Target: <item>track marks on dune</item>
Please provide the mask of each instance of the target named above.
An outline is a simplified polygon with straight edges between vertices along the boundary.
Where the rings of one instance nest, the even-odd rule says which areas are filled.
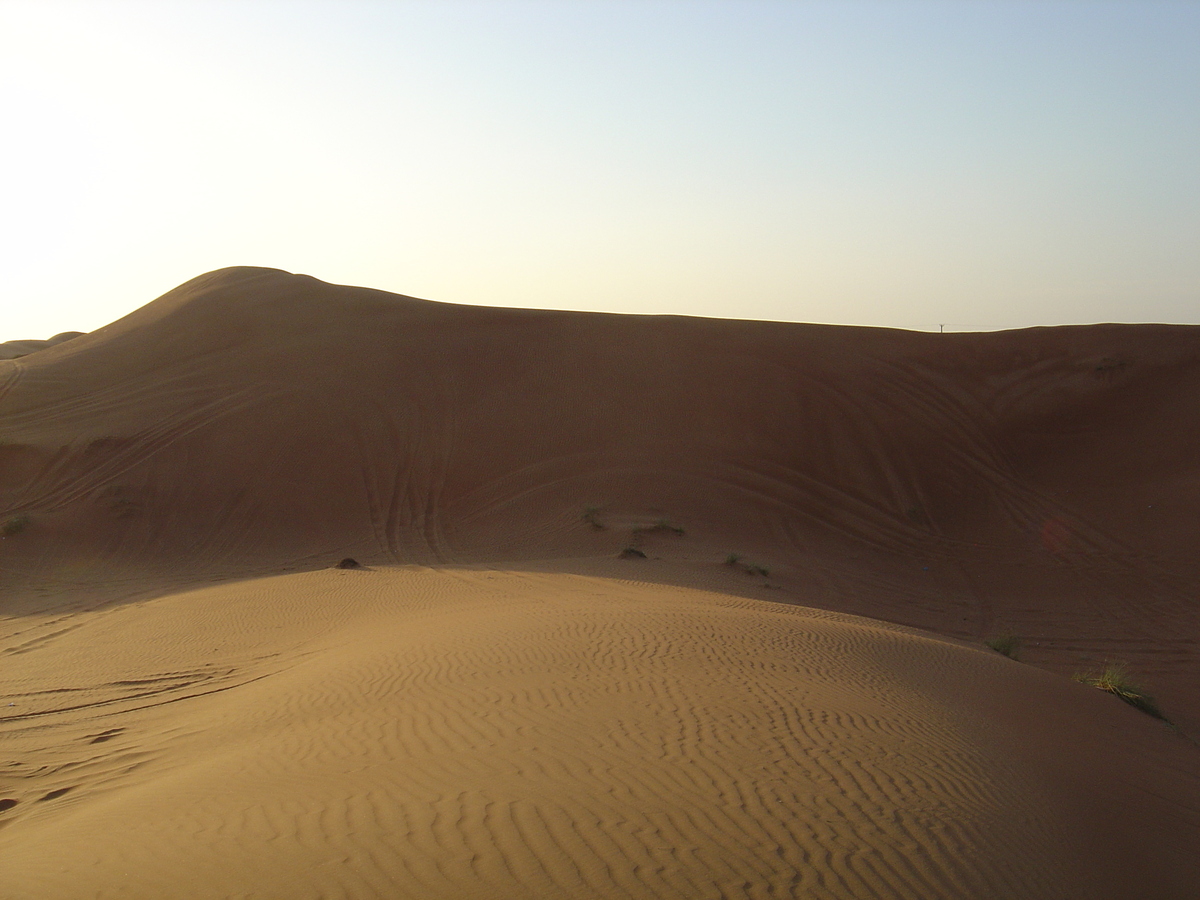
[[[198,430],[212,425],[217,420],[248,408],[261,400],[244,391],[240,396],[224,396],[188,407],[187,412],[174,417],[168,417],[127,438],[97,439],[81,450],[64,448],[56,452],[20,499],[20,506],[52,511],[75,503],[131,470],[177,441]],[[79,465],[81,454],[88,464]]]
[[[892,415],[915,416],[927,434],[940,436],[942,451],[952,455],[946,473],[955,476],[977,496],[987,500],[992,514],[1008,525],[1013,534],[1025,536],[1028,551],[1052,554],[1059,563],[1072,569],[1080,579],[1096,583],[1096,600],[1107,616],[1124,621],[1127,629],[1140,633],[1149,623],[1174,620],[1181,602],[1190,597],[1190,587],[1174,573],[1114,536],[1104,525],[1081,517],[1068,503],[1025,479],[998,436],[1006,433],[1001,420],[1033,405],[1034,396],[1058,392],[1065,376],[1061,362],[1045,361],[1018,369],[999,384],[986,389],[946,379],[942,373],[911,363],[889,363],[886,382],[901,402],[885,397],[883,402]],[[1142,584],[1137,604],[1107,601],[1105,583],[1114,578],[1137,578]],[[1063,533],[1063,547],[1043,548],[1041,534],[1047,523],[1057,523]],[[985,624],[992,618],[986,589],[976,590]],[[970,549],[947,546],[948,554],[969,559]],[[972,580],[967,568],[962,567],[963,579]],[[986,527],[987,515],[975,522]]]
[[[2,402],[12,389],[21,381],[23,370],[22,366],[14,360],[8,360],[6,361],[0,361],[0,402]]]
[[[5,646],[0,647],[0,654],[15,655],[32,652],[79,628],[81,623],[72,620],[70,616],[58,616],[12,632],[5,636],[4,642]]]
[[[434,385],[428,398],[414,387],[410,402],[392,406],[367,395],[358,395],[357,401],[371,413],[368,417],[343,412],[340,417],[354,443],[366,511],[377,546],[394,562],[442,563],[452,558],[452,549],[442,527],[442,494],[453,457],[457,426],[454,402],[446,385]]]
[[[169,673],[155,677],[120,680],[96,685],[64,686],[25,692],[15,691],[7,694],[11,706],[7,714],[0,712],[0,724],[58,715],[58,714],[116,706],[123,711],[131,711],[149,706],[175,702],[222,691],[254,679],[239,679],[238,669],[206,669]]]
[[[1159,638],[1177,628],[1190,628],[1188,586],[1165,565],[1158,565],[1023,476],[1002,438],[1006,431],[999,417],[1008,414],[1003,387],[949,380],[942,372],[905,360],[877,360],[871,391],[846,391],[838,382],[806,374],[798,398],[819,396],[810,426],[814,450],[800,446],[790,462],[761,455],[752,465],[725,466],[715,472],[718,490],[742,492],[747,506],[776,510],[779,519],[772,530],[798,568],[823,574],[823,584],[840,608],[853,608],[858,592],[872,586],[896,608],[888,617],[903,621],[924,621],[937,628],[980,638],[1014,613],[1013,597],[977,571],[999,552],[1011,557],[1016,565],[1064,568],[1093,587],[1094,597],[1078,614],[1111,631],[1102,621],[1121,622],[1123,634]],[[901,589],[895,576],[872,579],[866,572],[836,573],[826,560],[837,543],[891,557],[916,557],[954,575],[936,584],[943,596],[947,589],[965,602],[963,622],[932,593]],[[1062,547],[1044,545],[1047,522],[1063,531]],[[1113,594],[1112,583],[1138,583],[1127,598]],[[802,401],[795,415],[804,421],[809,401]],[[1057,378],[1053,372],[1040,372],[1033,380]],[[846,448],[841,456],[820,448]]]

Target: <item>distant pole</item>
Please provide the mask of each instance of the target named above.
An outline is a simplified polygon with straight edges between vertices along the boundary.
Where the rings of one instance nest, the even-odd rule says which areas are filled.
[[[939,324],[939,333],[944,333],[944,329],[945,325],[943,324]]]

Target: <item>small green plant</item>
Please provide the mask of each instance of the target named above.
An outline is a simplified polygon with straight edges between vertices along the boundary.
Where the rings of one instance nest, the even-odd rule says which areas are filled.
[[[599,520],[600,507],[590,505],[585,507],[581,516],[582,521],[588,524],[595,530],[603,530],[607,527]]]
[[[1090,672],[1078,673],[1074,676],[1074,680],[1113,694],[1130,705],[1158,719],[1168,721],[1152,698],[1148,695],[1129,678],[1125,664],[1109,662],[1100,673]]]
[[[1018,637],[1010,633],[1003,633],[985,640],[985,645],[996,652],[1016,661],[1019,657],[1019,653],[1021,646],[1021,642]]]
[[[731,553],[726,557],[724,565],[732,567],[736,567],[741,560],[741,556],[736,553]]]
[[[626,546],[620,554],[620,557],[624,559],[646,559],[647,557],[645,553],[639,549],[633,546]]]
[[[29,523],[29,517],[23,513],[9,517],[0,528],[0,532],[5,537],[15,536],[25,530]]]

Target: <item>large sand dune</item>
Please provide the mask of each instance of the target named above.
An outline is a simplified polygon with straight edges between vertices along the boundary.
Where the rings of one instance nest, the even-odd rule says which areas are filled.
[[[1200,329],[1163,326],[1096,326],[957,336],[773,323],[490,309],[439,304],[262,269],[230,269],[200,277],[108,327],[0,363],[0,699],[0,799],[0,897],[478,897],[1195,898],[1200,878],[1200,610],[1197,559]],[[1063,675],[1118,658],[1149,684],[1179,732]],[[1026,640],[1022,665],[982,648],[982,638],[1010,630]],[[349,555],[369,569],[330,568]]]

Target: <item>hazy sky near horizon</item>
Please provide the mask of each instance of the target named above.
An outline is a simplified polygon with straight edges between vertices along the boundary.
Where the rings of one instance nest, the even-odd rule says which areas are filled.
[[[0,341],[98,328],[204,271],[231,265],[265,265],[445,302],[893,326],[914,329],[972,330],[1105,321],[1200,322],[1200,2],[853,2],[622,2],[618,0],[438,2],[73,2],[0,0]]]

